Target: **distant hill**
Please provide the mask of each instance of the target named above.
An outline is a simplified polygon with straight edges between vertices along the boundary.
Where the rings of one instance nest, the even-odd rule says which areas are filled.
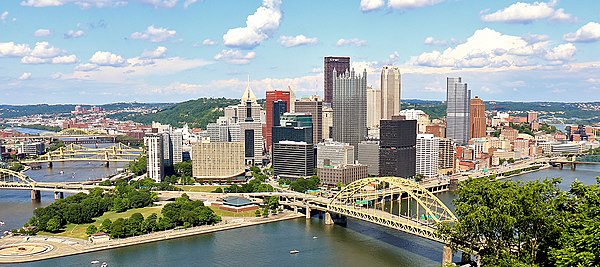
[[[44,104],[37,104],[35,105],[0,105],[0,118],[11,118],[23,116],[27,116],[41,114],[67,114],[75,109],[76,104],[58,104],[54,105]],[[100,105],[79,105],[89,110],[93,106],[101,107],[106,110],[117,110],[127,108],[140,108],[154,109],[163,108],[167,106],[174,105],[169,103],[139,103],[134,102],[130,103],[115,103]]]
[[[142,115],[134,115],[126,118],[128,119],[145,124],[149,124],[153,121],[159,122],[163,124],[169,124],[175,127],[180,127],[186,123],[191,127],[197,127],[205,129],[207,124],[215,121],[219,116],[223,116],[223,111],[218,109],[231,105],[239,104],[240,99],[214,98],[201,98],[199,99],[186,101],[170,106],[155,113]]]

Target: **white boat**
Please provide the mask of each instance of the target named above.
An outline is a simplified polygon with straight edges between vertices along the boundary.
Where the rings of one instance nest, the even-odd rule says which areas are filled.
[[[91,264],[96,264],[101,263],[97,260],[93,260],[92,262],[91,260]]]
[[[5,222],[4,221],[0,221],[0,226],[4,226],[5,224]]]
[[[62,169],[60,172],[61,175],[65,173],[64,172]]]
[[[313,236],[313,239],[317,239],[318,237],[317,236]]]
[[[296,254],[300,252],[297,250],[292,250],[291,249],[290,254]]]
[[[109,265],[105,262],[104,261],[101,265],[101,267],[106,267]]]

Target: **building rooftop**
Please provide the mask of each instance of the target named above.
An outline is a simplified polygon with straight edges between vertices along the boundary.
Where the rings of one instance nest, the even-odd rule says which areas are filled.
[[[231,197],[226,197],[222,200],[224,200],[224,204],[226,205],[238,207],[250,205],[254,204],[253,202],[248,199],[240,197],[234,196],[229,196]]]

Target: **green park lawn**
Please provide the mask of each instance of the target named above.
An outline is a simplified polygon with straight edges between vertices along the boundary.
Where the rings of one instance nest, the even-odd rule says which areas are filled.
[[[255,217],[255,211],[246,211],[237,213],[235,212],[228,211],[222,210],[217,207],[209,206],[215,213],[221,217]]]
[[[109,219],[114,222],[116,219],[121,218],[125,219],[129,217],[135,213],[141,213],[145,218],[155,212],[161,218],[161,212],[162,206],[154,206],[152,207],[148,207],[132,209],[126,211],[121,213],[117,213],[113,211],[105,212],[102,216],[95,218],[95,222],[87,224],[67,224],[65,230],[57,233],[43,232],[38,233],[42,235],[63,237],[67,237],[83,239],[89,238],[86,232],[88,226],[93,224],[99,229],[101,224],[105,219]]]

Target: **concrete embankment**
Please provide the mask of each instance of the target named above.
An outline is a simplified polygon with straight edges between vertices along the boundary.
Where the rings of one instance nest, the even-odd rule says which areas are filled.
[[[273,215],[267,218],[231,218],[213,226],[201,226],[185,229],[172,230],[157,232],[145,235],[121,239],[111,240],[107,242],[99,244],[93,244],[85,240],[69,238],[42,236],[27,237],[21,236],[13,236],[0,239],[0,250],[4,247],[8,247],[20,244],[42,244],[51,245],[52,249],[44,253],[26,256],[8,256],[0,254],[0,264],[31,262],[80,254],[144,244],[166,240],[180,238],[251,226],[299,218],[304,218],[302,214],[290,212],[285,212],[277,215]]]

